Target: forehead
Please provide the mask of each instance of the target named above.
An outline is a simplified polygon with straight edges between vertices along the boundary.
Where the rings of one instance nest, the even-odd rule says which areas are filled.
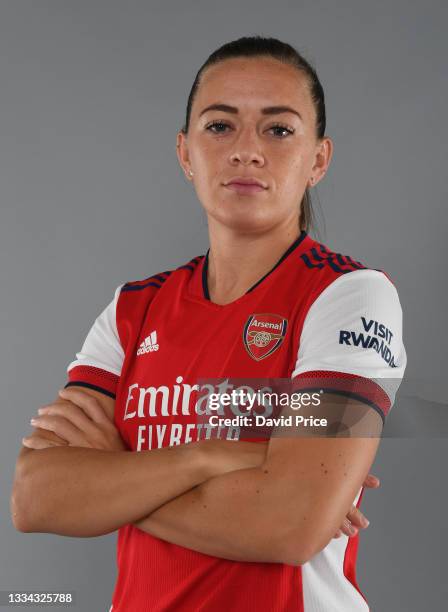
[[[314,111],[306,75],[295,67],[281,62],[272,58],[234,58],[222,61],[206,69],[202,76],[195,100],[193,113],[198,113],[209,104],[215,103],[224,103],[236,106],[241,110],[255,110],[264,106],[277,105],[289,105],[295,107],[305,119],[310,119]]]

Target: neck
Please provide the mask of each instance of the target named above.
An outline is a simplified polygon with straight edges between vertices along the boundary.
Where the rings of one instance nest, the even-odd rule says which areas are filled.
[[[294,223],[283,225],[262,234],[238,234],[232,231],[223,231],[222,225],[218,228],[209,222],[209,230],[210,248],[208,258],[208,269],[207,282],[210,300],[218,304],[225,304],[235,300],[243,295],[259,280],[272,269],[292,243],[298,238],[301,233],[295,217]]]

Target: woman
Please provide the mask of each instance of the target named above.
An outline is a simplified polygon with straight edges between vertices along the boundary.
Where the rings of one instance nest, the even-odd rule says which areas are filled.
[[[402,313],[396,289],[384,272],[374,270],[313,240],[308,233],[312,214],[308,190],[325,176],[334,146],[325,133],[324,93],[314,69],[289,45],[273,38],[247,37],[226,44],[212,54],[198,72],[189,97],[185,125],[176,138],[178,159],[207,214],[210,250],[175,269],[117,286],[114,298],[96,320],[75,360],[68,367],[69,381],[59,400],[43,408],[18,462],[12,504],[15,526],[23,531],[46,531],[68,535],[99,535],[118,529],[118,576],[110,610],[114,612],[161,611],[361,611],[369,608],[354,578],[359,528],[365,526],[359,506],[363,487],[379,484],[366,477],[377,449],[382,426],[404,371],[407,357],[402,341]],[[370,437],[274,437],[262,443],[213,439],[196,397],[198,381],[231,378],[290,379],[296,389],[310,388],[310,380],[329,395],[321,402],[332,426],[356,432],[354,420],[368,421]],[[76,463],[77,474],[67,494],[62,485]],[[26,515],[26,499],[37,500]]]

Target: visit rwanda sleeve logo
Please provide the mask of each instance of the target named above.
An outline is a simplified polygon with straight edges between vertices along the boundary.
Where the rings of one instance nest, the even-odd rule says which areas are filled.
[[[383,324],[373,319],[368,320],[363,316],[361,317],[362,327],[362,331],[358,332],[350,330],[339,330],[339,344],[360,347],[366,349],[373,348],[390,367],[397,367],[395,360],[390,347],[392,339],[394,335],[392,331]]]
[[[246,321],[243,332],[243,342],[247,351],[252,358],[258,361],[267,357],[279,348],[286,334],[288,320],[279,315],[268,313],[261,314],[252,314]]]

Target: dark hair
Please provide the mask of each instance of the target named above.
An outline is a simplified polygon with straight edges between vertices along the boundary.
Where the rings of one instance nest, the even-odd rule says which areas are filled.
[[[326,118],[324,92],[315,70],[303,56],[292,46],[275,38],[258,36],[243,37],[225,44],[220,47],[212,53],[198,71],[188,98],[185,123],[181,130],[184,134],[188,134],[192,105],[197,92],[202,74],[208,67],[230,58],[267,56],[295,67],[306,75],[309,89],[316,113],[316,137],[319,139],[324,137],[326,126]],[[299,220],[300,228],[308,232],[315,226],[315,216],[312,205],[310,191],[306,188],[301,204],[302,215]]]

